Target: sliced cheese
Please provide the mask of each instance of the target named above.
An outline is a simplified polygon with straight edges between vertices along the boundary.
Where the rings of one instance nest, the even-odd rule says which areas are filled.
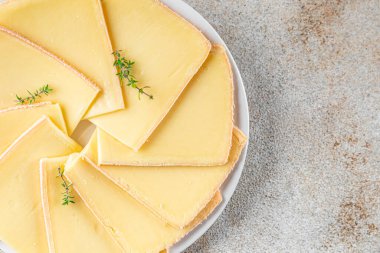
[[[18,106],[0,110],[0,154],[6,150],[12,143],[16,139],[40,118],[44,115],[48,116],[57,126],[61,130],[65,133],[67,133],[64,119],[59,105],[46,102],[37,104],[29,105]]]
[[[17,252],[30,253],[35,253],[48,252],[48,244],[46,239],[40,194],[39,183],[39,160],[44,157],[52,157],[65,155],[69,155],[70,153],[80,151],[81,147],[63,133],[45,116],[43,116],[3,153],[0,157],[0,193],[1,197],[0,206],[0,239]]]
[[[233,123],[233,83],[231,69],[225,50],[220,46],[214,46],[206,62],[190,83],[166,117],[151,136],[149,141],[137,152],[118,141],[104,131],[99,131],[99,164],[118,165],[153,166],[167,166],[180,165],[199,166],[203,165],[208,166],[225,164],[228,160],[232,137]]]
[[[174,226],[181,228],[189,224],[209,201],[225,180],[234,167],[246,142],[246,138],[242,132],[235,128],[233,136],[233,143],[228,162],[226,165],[198,167],[179,166],[171,167],[144,167],[122,166],[102,166],[98,169],[110,178],[114,183],[118,185],[137,199],[157,215]],[[96,159],[97,143],[97,138],[91,138],[90,142],[84,151],[86,156],[94,160]]]
[[[103,0],[102,2],[110,33],[111,40],[115,48],[122,50],[127,59],[134,61],[133,74],[139,82],[139,87],[150,86],[146,91],[154,96],[153,101],[142,94],[140,100],[136,89],[124,86],[124,96],[127,100],[126,109],[92,119],[92,122],[134,150],[138,150],[144,143],[168,112],[185,87],[201,66],[206,59],[211,47],[210,43],[196,28],[162,4],[156,0]]]
[[[65,171],[65,175],[73,184],[75,190],[92,211],[95,216],[101,221],[108,232],[112,235],[122,248],[124,252],[158,252],[169,247],[181,238],[193,228],[190,226],[184,229],[177,229],[165,223],[123,190],[106,177],[87,157],[82,157],[79,153],[71,156],[66,164]],[[217,194],[212,202],[200,214],[201,216],[195,222],[194,226],[209,215],[212,211],[220,202],[220,195]]]
[[[212,198],[207,204],[189,224],[185,227],[185,230],[189,230],[189,231],[195,228],[203,222],[219,205],[222,202],[223,198],[221,193],[219,189]]]
[[[49,242],[50,253],[64,253],[68,252],[73,253],[78,253],[87,252],[96,253],[113,252],[111,253],[121,252],[120,247],[106,231],[102,225],[90,211],[82,200],[73,189],[70,195],[74,197],[74,204],[62,205],[62,179],[57,177],[58,172],[57,168],[63,169],[68,157],[61,157],[59,158],[48,158],[40,160],[40,172],[42,201],[47,235]]]
[[[5,26],[10,29],[14,30],[50,51],[70,64],[83,73],[92,80],[102,89],[102,92],[86,116],[89,117],[124,108],[124,104],[119,80],[116,75],[116,70],[113,66],[114,57],[111,54],[113,50],[110,43],[107,28],[105,23],[100,0],[11,0],[0,5],[0,24]],[[72,101],[76,101],[77,97],[69,96]],[[29,74],[21,74],[29,78]],[[80,89],[76,93],[81,94]],[[47,78],[46,74],[41,76]],[[31,64],[28,61],[24,64]],[[33,85],[40,85],[38,82]],[[16,70],[20,70],[19,66]],[[2,57],[7,57],[2,54]]]
[[[32,92],[47,84],[53,89],[52,93],[37,98],[38,101],[50,101],[60,104],[67,126],[68,133],[71,134],[87,110],[98,93],[99,89],[86,79],[78,72],[64,63],[54,56],[38,46],[10,31],[0,26],[0,87],[2,91],[0,95],[0,109],[7,108],[16,105],[16,95],[23,97],[29,96],[28,91]],[[35,26],[32,30],[38,30]]]

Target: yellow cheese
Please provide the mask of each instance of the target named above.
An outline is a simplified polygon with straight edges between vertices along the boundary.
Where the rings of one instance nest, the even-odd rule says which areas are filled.
[[[101,221],[108,232],[112,235],[122,248],[124,252],[158,252],[169,247],[190,231],[194,227],[188,227],[184,229],[177,229],[165,223],[137,201],[126,192],[109,180],[87,157],[75,154],[70,156],[66,164],[65,173],[66,177],[72,182],[74,188],[96,217]],[[212,202],[199,214],[202,216],[195,220],[195,225],[208,216],[212,211],[220,202],[220,195],[217,194]]]
[[[49,242],[50,253],[68,253],[81,253],[86,252],[97,253],[113,252],[111,253],[121,252],[120,247],[106,231],[102,225],[90,211],[75,191],[70,192],[74,199],[75,203],[66,206],[62,204],[62,179],[57,177],[58,172],[57,168],[64,169],[64,165],[68,157],[61,157],[59,158],[49,158],[40,160],[40,172],[42,201],[47,235]]]
[[[5,149],[11,145],[14,140],[15,140],[25,131],[39,119],[43,115],[47,116],[65,133],[67,133],[64,119],[59,104],[52,104],[48,102],[29,105],[18,106],[0,110],[0,154],[5,151]]]
[[[201,66],[206,59],[211,46],[208,40],[193,26],[156,0],[103,0],[102,2],[110,33],[111,40],[115,48],[124,50],[126,58],[134,61],[133,74],[139,82],[140,87],[151,86],[146,91],[153,95],[155,99],[151,100],[142,94],[140,101],[136,88],[124,87],[124,96],[127,100],[126,109],[92,119],[92,122],[125,144],[136,150],[140,148],[168,112],[182,91]]]
[[[7,108],[16,105],[16,95],[23,97],[28,96],[28,90],[33,92],[42,86],[48,84],[53,88],[53,92],[47,96],[43,95],[37,99],[40,101],[50,101],[60,104],[63,114],[67,124],[68,133],[71,134],[87,110],[100,90],[78,72],[64,63],[53,55],[22,37],[0,26],[0,68],[1,72],[0,79],[0,86],[1,90],[0,99],[0,109]],[[30,30],[35,30],[38,28],[34,27]]]
[[[68,137],[62,132],[44,115],[0,156],[0,193],[1,197],[0,206],[0,238],[3,241],[17,252],[28,253],[39,253],[48,251],[47,241],[45,231],[40,194],[39,181],[39,160],[44,157],[52,157],[66,155],[81,150],[80,146]]]
[[[233,136],[233,143],[228,162],[227,164],[218,166],[192,167],[183,166],[165,167],[144,167],[122,166],[102,166],[98,168],[114,182],[137,199],[164,220],[177,227],[182,228],[191,222],[198,213],[209,201],[230,173],[239,157],[246,140],[244,134],[239,130],[235,128]],[[96,161],[97,139],[93,137],[84,151],[85,155]]]
[[[149,141],[137,152],[124,145],[103,131],[99,131],[99,164],[118,165],[153,166],[165,166],[182,165],[199,166],[204,165],[208,166],[226,164],[231,146],[233,123],[233,83],[230,65],[224,48],[220,46],[214,46],[207,60],[201,69],[190,83],[166,117],[151,136]]]
[[[185,230],[187,230],[189,231],[193,229],[202,223],[215,209],[218,205],[222,202],[223,198],[221,193],[219,189],[212,198],[207,204],[201,211],[185,228]]]
[[[98,0],[9,0],[0,5],[0,24],[10,29],[14,30],[50,51],[70,64],[83,73],[92,80],[102,89],[102,92],[85,117],[93,116],[124,108],[124,104],[119,80],[116,75],[116,70],[113,66],[114,57],[111,54],[113,50],[110,43],[107,29],[105,23],[101,5]],[[76,101],[76,97],[69,97],[72,101]],[[28,75],[23,73],[24,76],[31,77]],[[47,78],[46,74],[41,76]],[[31,64],[28,60],[26,64]],[[80,89],[77,94],[81,94]],[[39,85],[37,82],[33,85]]]

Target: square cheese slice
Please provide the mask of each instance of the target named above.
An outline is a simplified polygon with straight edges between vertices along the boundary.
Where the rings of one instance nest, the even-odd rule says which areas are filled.
[[[148,92],[154,96],[154,100],[142,95],[140,100],[136,89],[124,86],[123,90],[126,101],[126,109],[91,119],[92,122],[132,149],[137,150],[145,143],[147,139],[163,119],[188,83],[198,70],[206,59],[211,47],[210,42],[192,25],[156,0],[103,0],[102,2],[109,30],[112,43],[116,49],[122,50],[126,58],[134,61],[133,74],[139,82],[140,87],[149,86]]]
[[[81,147],[57,128],[55,124],[45,116],[44,116],[18,138],[0,157],[0,193],[1,197],[0,208],[0,239],[17,252],[34,253],[48,252],[48,245],[45,231],[40,193],[39,180],[39,160],[44,157],[51,157],[68,155],[74,152],[80,151]]]
[[[90,117],[124,108],[124,104],[119,80],[116,75],[116,70],[113,64],[114,58],[111,54],[113,50],[110,42],[106,25],[104,19],[102,8],[99,0],[10,0],[0,5],[0,24],[21,34],[37,44],[38,44],[69,63],[96,83],[96,85],[102,89],[94,104],[87,113],[86,117]],[[76,97],[70,97],[72,101],[76,101]],[[77,94],[82,94],[79,90]],[[33,85],[40,85],[36,83]]]
[[[18,137],[38,120],[41,116],[45,115],[49,117],[56,125],[63,132],[67,134],[65,123],[59,104],[53,104],[49,102],[40,103],[31,105],[25,105],[17,106],[1,110],[0,111],[0,154],[6,150]]]
[[[158,252],[167,248],[172,245],[190,231],[193,227],[189,226],[184,229],[178,229],[171,226],[163,221],[138,202],[134,198],[111,181],[86,157],[79,154],[75,154],[70,156],[65,168],[65,175],[73,184],[75,190],[92,211],[95,216],[101,221],[108,232],[112,235],[122,248],[124,252]],[[217,194],[214,201],[200,213],[201,217],[196,220],[194,225],[198,225],[199,221],[205,219],[221,201],[220,195]]]
[[[224,165],[215,166],[193,167],[188,166],[158,167],[111,166],[102,166],[97,168],[115,183],[133,196],[158,216],[175,227],[182,228],[189,224],[209,201],[225,180],[234,167],[240,156],[242,150],[246,142],[246,138],[241,131],[235,128],[233,135],[232,146],[229,158],[228,163]],[[96,161],[97,139],[93,136],[85,149],[83,150],[84,154]]]
[[[58,158],[49,158],[41,159],[40,164],[40,175],[42,206],[44,214],[47,236],[49,243],[50,252],[61,253],[78,253],[89,252],[94,253],[117,252],[121,252],[121,249],[111,236],[107,232],[103,226],[90,211],[82,200],[74,190],[70,191],[76,203],[67,205],[62,205],[62,179],[58,176],[58,168],[64,169],[65,164],[68,157],[60,157]]]
[[[32,92],[47,84],[54,90],[48,96],[42,95],[36,100],[41,101],[50,101],[60,104],[63,114],[67,124],[67,130],[70,135],[84,115],[99,92],[100,90],[78,72],[42,48],[11,31],[5,28],[0,26],[0,87],[2,91],[0,95],[0,109],[11,107],[16,104],[16,95],[22,97],[29,96],[28,91]],[[37,30],[35,28],[30,30]]]
[[[104,131],[99,131],[98,139],[99,147],[99,164],[110,165],[160,166],[186,165],[191,166],[204,166],[221,165],[227,162],[231,145],[233,125],[233,81],[231,69],[224,47],[215,45],[208,58],[200,70],[188,85],[171,110],[144,145],[136,152],[127,146],[118,141]]]

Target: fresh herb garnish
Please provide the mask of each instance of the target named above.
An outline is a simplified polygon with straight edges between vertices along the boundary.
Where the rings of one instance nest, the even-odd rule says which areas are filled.
[[[16,94],[17,104],[18,104],[22,105],[27,103],[31,104],[35,102],[37,98],[41,98],[42,95],[49,95],[53,90],[54,89],[50,88],[48,84],[47,84],[43,86],[35,91],[36,92],[30,92],[28,89],[27,91],[29,95],[30,96],[24,97],[26,98],[21,97]]]
[[[132,73],[132,69],[135,62],[128,60],[123,56],[121,54],[122,50],[116,50],[116,51],[112,53],[116,58],[114,62],[114,66],[118,67],[118,71],[117,75],[123,84],[125,79],[127,82],[125,85],[133,88],[137,90],[139,99],[141,99],[141,94],[146,95],[149,99],[153,99],[153,95],[146,93],[145,89],[151,88],[148,86],[140,87],[138,86],[138,82],[135,78]]]
[[[71,203],[75,204],[74,198],[75,197],[71,195],[71,191],[70,186],[71,188],[72,184],[67,182],[64,177],[63,172],[64,174],[64,170],[59,167],[58,170],[58,175],[57,177],[61,178],[62,182],[61,186],[64,188],[63,196],[62,201],[62,205],[68,205]]]

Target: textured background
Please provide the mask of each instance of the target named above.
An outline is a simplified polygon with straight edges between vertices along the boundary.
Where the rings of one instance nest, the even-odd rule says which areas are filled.
[[[212,24],[226,42],[234,56],[243,75],[250,105],[251,139],[246,167],[237,190],[223,214],[208,232],[186,252],[380,252],[380,0],[185,0]]]

